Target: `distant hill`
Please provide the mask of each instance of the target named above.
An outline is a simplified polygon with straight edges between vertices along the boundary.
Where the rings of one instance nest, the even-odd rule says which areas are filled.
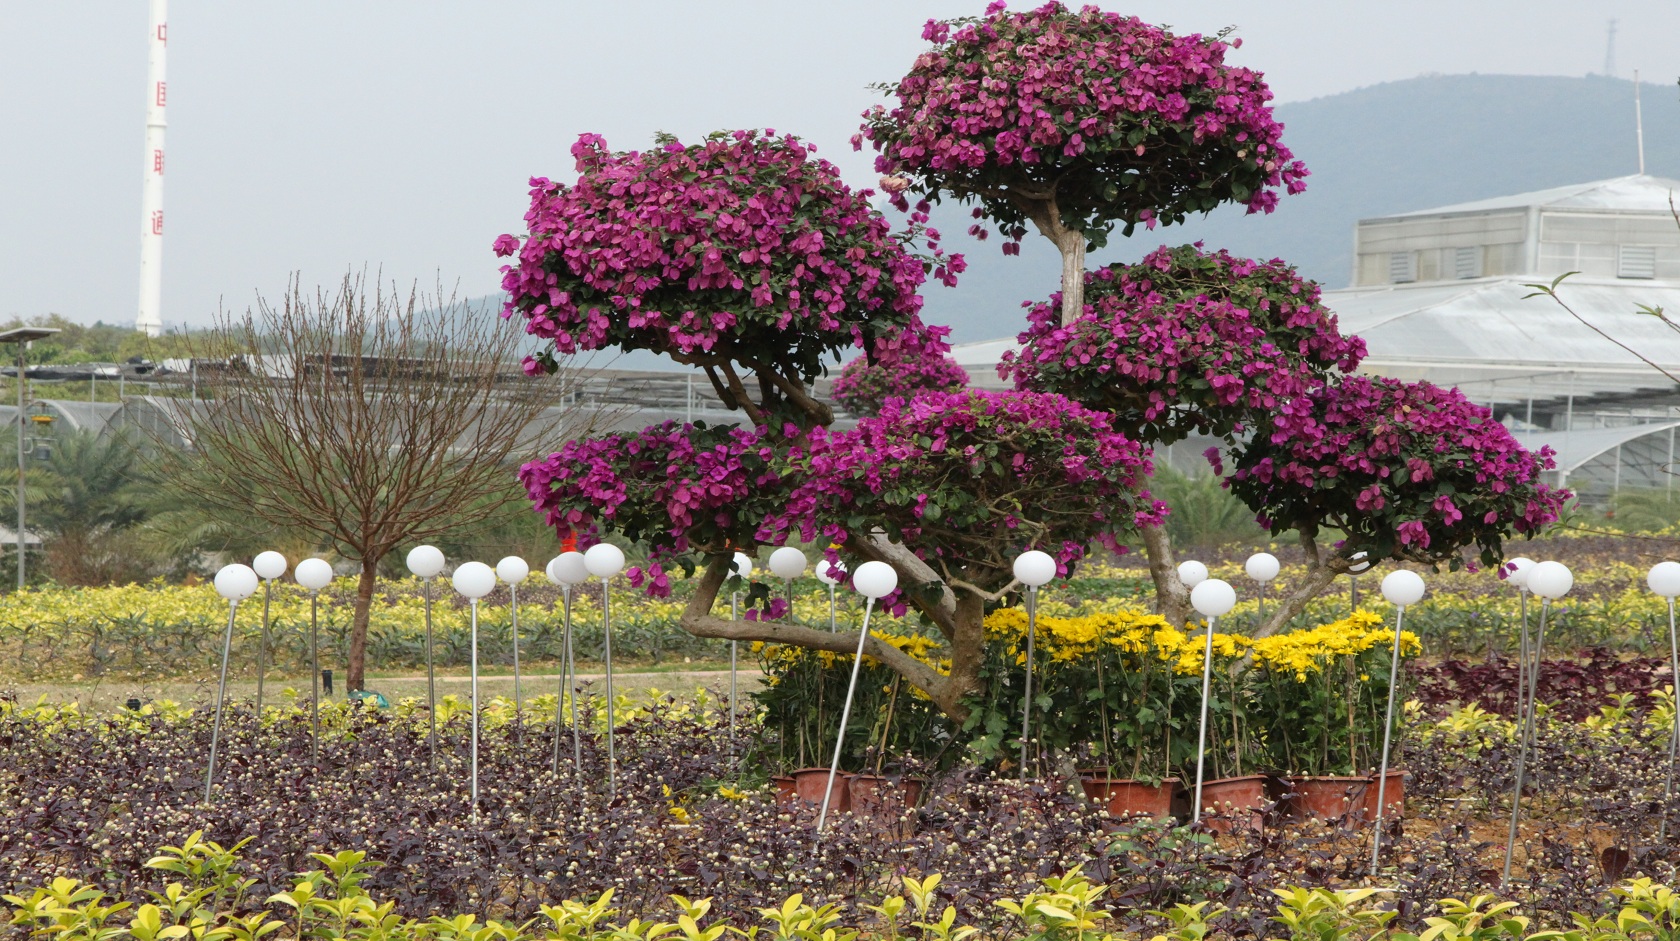
[[[1604,77],[1458,75],[1420,77],[1277,107],[1287,144],[1313,171],[1305,193],[1282,197],[1274,214],[1251,216],[1231,207],[1181,226],[1141,231],[1088,260],[1091,265],[1135,259],[1159,245],[1199,240],[1247,256],[1283,258],[1326,287],[1345,287],[1350,277],[1353,224],[1359,219],[1636,173],[1632,82]],[[966,253],[971,264],[957,288],[925,287],[927,320],[952,326],[955,343],[1014,336],[1022,327],[1021,301],[1043,298],[1058,288],[1059,263],[1052,245],[1030,232],[1019,257],[1003,257],[995,239],[980,243],[965,234],[972,221],[967,210],[949,204],[935,208],[933,220],[949,249]],[[1652,84],[1642,89],[1647,173],[1680,177],[1680,99],[1672,86]],[[670,368],[662,358],[638,352],[617,365],[628,368]]]

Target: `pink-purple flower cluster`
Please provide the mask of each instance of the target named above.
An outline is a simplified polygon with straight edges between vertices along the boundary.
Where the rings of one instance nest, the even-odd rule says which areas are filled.
[[[871,341],[881,332],[906,325],[921,305],[917,292],[928,272],[949,283],[962,268],[961,256],[945,256],[927,231],[932,257],[917,257],[909,244],[922,232],[895,233],[869,202],[870,190],[853,191],[842,182],[834,165],[812,156],[813,146],[773,131],[734,131],[688,146],[668,137],[650,152],[614,153],[598,135],[584,134],[572,148],[580,178],[574,186],[534,177],[525,237],[502,235],[494,241],[497,254],[515,259],[501,270],[509,297],[503,316],[522,315],[529,333],[552,341],[558,354],[611,347],[648,349],[691,360],[715,356],[791,363],[807,380],[821,374],[826,355]],[[532,374],[556,368],[553,353],[545,352],[525,365]]]
[[[932,44],[893,89],[896,105],[871,109],[853,146],[873,143],[879,172],[910,178],[917,190],[930,194],[941,190],[980,200],[1016,241],[1025,230],[1010,198],[997,198],[998,188],[1008,186],[1013,197],[1033,198],[1034,184],[1050,184],[1063,222],[1088,232],[1112,225],[1179,221],[1187,212],[1206,211],[1229,199],[1245,204],[1251,212],[1272,211],[1280,188],[1295,193],[1304,188],[1307,170],[1281,142],[1281,125],[1273,118],[1269,91],[1260,73],[1224,62],[1230,43],[1198,35],[1178,35],[1139,20],[1086,6],[1076,12],[1052,1],[1030,12],[1010,12],[994,2],[983,18],[927,23],[922,36]],[[893,194],[901,209],[909,205],[901,192]]]
[[[1422,383],[1354,376],[1288,401],[1249,443],[1234,452],[1230,485],[1275,531],[1335,526],[1348,534],[1348,550],[1364,549],[1378,559],[1396,557],[1428,562],[1452,560],[1463,546],[1478,545],[1485,565],[1498,563],[1505,532],[1532,534],[1556,519],[1571,493],[1542,484],[1540,474],[1554,466],[1550,449],[1528,453],[1486,409],[1465,399],[1460,392]]]
[[[849,360],[831,386],[830,393],[836,402],[854,416],[863,417],[877,413],[889,399],[905,400],[924,390],[951,392],[969,385],[969,374],[949,356],[948,326],[922,326],[918,320],[908,329],[878,339],[869,354]]]
[[[779,469],[790,451],[799,453],[801,432],[790,425],[777,434],[767,429],[667,422],[630,434],[613,434],[571,441],[549,457],[523,465],[518,474],[533,504],[551,526],[578,529],[597,524],[649,545],[653,565],[632,577],[633,584],[647,576],[652,593],[668,594],[670,585],[660,564],[698,548],[719,551],[726,547],[749,544],[764,515],[783,506],[789,484]]]
[[[768,517],[759,540],[777,543],[796,531],[807,542],[821,536],[843,545],[879,529],[948,575],[992,591],[1008,582],[1013,555],[1029,546],[1047,550],[1065,567],[1083,557],[1093,539],[1118,549],[1113,537],[1160,521],[1166,509],[1141,488],[1151,469],[1149,451],[1112,429],[1107,417],[1054,394],[968,389],[956,392],[924,392],[907,401],[895,400],[851,431],[814,431],[809,449],[792,454],[787,476],[798,480],[785,511]]]
[[[1056,392],[1113,414],[1119,430],[1152,444],[1172,443],[1193,432],[1225,435],[1319,385],[1330,372],[1354,370],[1365,354],[1363,340],[1340,334],[1335,316],[1319,303],[1319,287],[1279,260],[1263,262],[1234,257],[1225,251],[1205,252],[1197,246],[1161,247],[1136,264],[1115,264],[1085,274],[1084,315],[1066,327],[1060,323],[1060,294],[1029,308],[1029,328],[1019,336],[1022,350],[1005,354],[998,373],[1021,387]]]

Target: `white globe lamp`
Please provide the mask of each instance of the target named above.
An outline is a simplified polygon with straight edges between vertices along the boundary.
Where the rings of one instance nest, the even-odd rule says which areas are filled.
[[[284,575],[288,567],[286,557],[279,552],[270,550],[258,554],[253,561],[252,568],[260,578],[266,581],[271,581]]]
[[[584,553],[584,564],[590,576],[606,579],[615,578],[622,570],[625,563],[624,553],[617,547],[609,543],[599,543]]]
[[[428,579],[439,575],[445,567],[446,563],[444,555],[440,549],[430,545],[420,545],[410,550],[406,557],[406,564],[411,573],[419,577]]]
[[[1209,571],[1206,565],[1196,560],[1188,560],[1179,564],[1177,568],[1177,573],[1180,580],[1187,588],[1193,589],[1209,578]]]
[[[1392,572],[1385,576],[1381,584],[1381,591],[1385,599],[1395,606],[1403,608],[1418,603],[1425,593],[1425,584],[1421,576],[1412,571],[1403,569]]]

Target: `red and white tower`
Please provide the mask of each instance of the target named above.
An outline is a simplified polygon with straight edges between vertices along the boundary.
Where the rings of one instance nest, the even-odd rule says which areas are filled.
[[[148,67],[139,300],[136,329],[154,336],[162,331],[161,304],[161,278],[163,217],[163,177],[165,165],[167,0],[149,0]]]

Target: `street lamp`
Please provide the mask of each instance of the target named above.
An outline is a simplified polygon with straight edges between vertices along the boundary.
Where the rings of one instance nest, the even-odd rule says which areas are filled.
[[[330,584],[334,576],[333,566],[324,559],[311,558],[300,561],[294,570],[294,579],[304,588],[310,592],[311,608],[310,633],[310,671],[312,683],[311,711],[312,715],[312,761],[319,763],[320,704],[320,681],[321,675],[318,652],[318,594]]]
[[[1015,560],[1012,567],[1014,578],[1023,584],[1028,621],[1024,692],[1022,709],[1023,725],[1020,746],[1020,778],[1024,783],[1027,775],[1034,661],[1034,639],[1036,620],[1036,596],[1039,588],[1053,579],[1057,572],[1057,566],[1053,558],[1040,550],[1029,550]]]
[[[17,343],[18,436],[17,521],[17,588],[22,589],[25,583],[25,413],[25,353],[30,342],[55,335],[62,331],[57,328],[27,326],[0,332],[0,343]]]
[[[258,649],[257,667],[256,712],[260,720],[263,711],[266,662],[270,625],[270,611],[273,580],[281,577],[287,572],[288,562],[283,554],[271,550],[257,554],[251,567],[263,581],[264,591],[263,617]]]
[[[224,567],[215,575],[214,586],[219,595],[229,602],[229,619],[223,647],[214,724],[206,772],[205,791],[205,804],[211,800],[216,758],[225,702],[228,666],[238,604],[255,593],[258,583],[258,576],[252,569],[242,564],[235,563]]]
[[[495,588],[496,574],[490,567],[481,562],[471,561],[457,567],[452,577],[453,588],[470,602],[471,687],[472,707],[471,742],[471,777],[470,796],[472,817],[475,824],[478,818],[479,768],[479,676],[478,653],[478,601]]]

